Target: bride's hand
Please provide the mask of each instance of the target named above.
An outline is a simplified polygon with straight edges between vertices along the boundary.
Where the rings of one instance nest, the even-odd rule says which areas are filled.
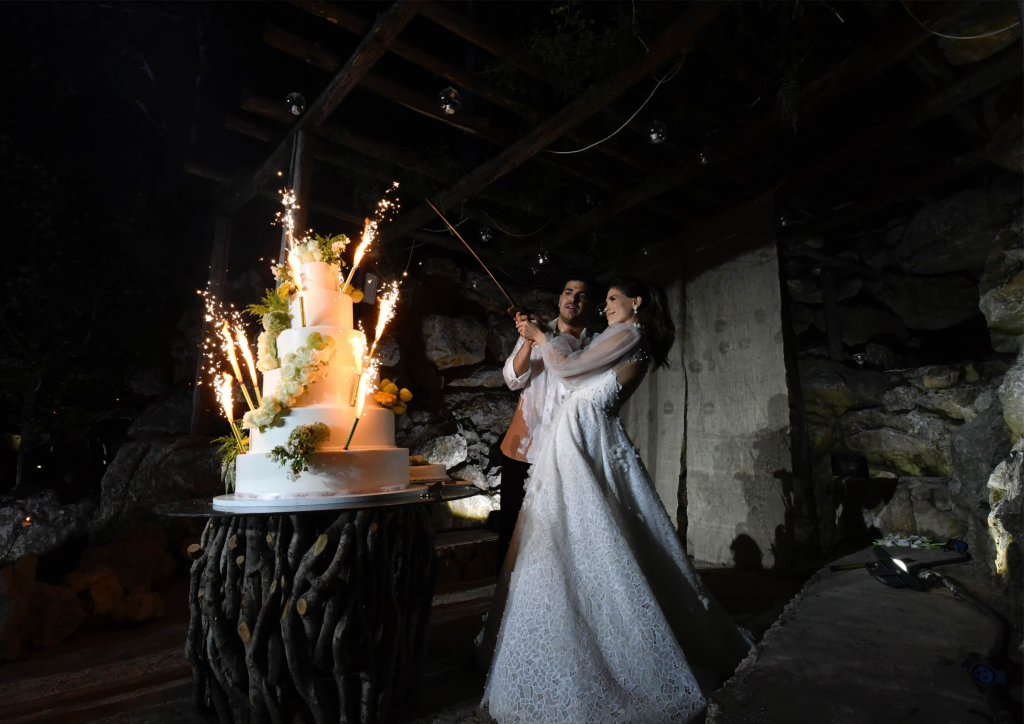
[[[522,337],[534,344],[543,344],[546,340],[546,336],[544,330],[535,323],[529,319],[523,319],[517,322],[517,329]]]

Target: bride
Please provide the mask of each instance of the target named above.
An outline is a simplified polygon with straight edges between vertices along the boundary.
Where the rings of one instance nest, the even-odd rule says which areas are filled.
[[[616,415],[652,366],[665,366],[675,333],[661,288],[640,280],[627,279],[610,286],[604,312],[609,325],[585,350],[572,352],[565,340],[529,322],[519,322],[520,333],[540,349],[547,371],[561,378],[569,392],[544,435],[540,453],[531,471],[524,504],[496,591],[494,611],[488,620],[480,655],[493,654],[482,704],[500,724],[636,722],[688,722],[702,719],[707,698],[735,669],[752,644],[702,586],[640,460]]]

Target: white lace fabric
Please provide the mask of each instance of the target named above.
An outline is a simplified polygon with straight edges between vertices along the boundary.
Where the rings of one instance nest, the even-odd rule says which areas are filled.
[[[751,646],[721,608],[703,591],[642,463],[614,411],[623,403],[614,368],[639,356],[641,334],[636,325],[614,325],[597,337],[587,350],[573,352],[553,340],[541,347],[547,369],[562,377],[571,392],[539,440],[541,448],[530,477],[513,544],[515,559],[510,556],[498,587],[507,586],[507,598],[483,701],[499,724],[688,722],[703,716],[707,694],[736,668]]]

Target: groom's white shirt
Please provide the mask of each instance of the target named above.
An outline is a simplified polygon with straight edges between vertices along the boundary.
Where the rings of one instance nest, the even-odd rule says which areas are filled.
[[[543,426],[550,423],[567,390],[558,378],[546,372],[542,356],[537,346],[531,349],[529,368],[521,375],[515,375],[513,360],[526,340],[520,338],[504,364],[503,375],[507,386],[513,391],[522,390],[515,414],[501,445],[501,452],[511,459],[533,463],[536,449],[532,445],[534,437]],[[573,350],[585,348],[595,334],[585,328],[578,339],[568,334],[559,335],[568,339]],[[557,317],[547,325],[550,330],[557,333]]]

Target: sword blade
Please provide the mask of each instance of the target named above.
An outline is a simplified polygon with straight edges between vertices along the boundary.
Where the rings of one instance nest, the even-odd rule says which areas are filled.
[[[508,311],[510,315],[514,317],[518,307],[511,297],[504,289],[490,270],[477,254],[473,248],[469,245],[456,229],[445,217],[429,199],[424,199],[444,222],[455,236],[463,243],[496,285],[509,302],[511,306]]]

